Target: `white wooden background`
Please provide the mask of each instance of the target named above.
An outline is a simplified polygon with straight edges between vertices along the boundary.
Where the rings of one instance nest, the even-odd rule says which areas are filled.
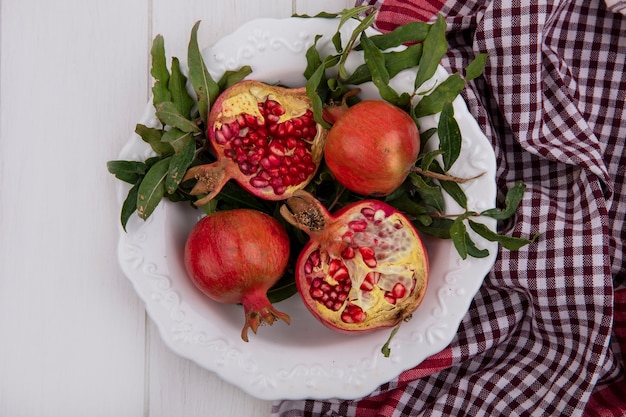
[[[148,99],[152,80],[149,74],[149,48],[155,34],[164,34],[167,54],[185,58],[191,26],[200,19],[199,46],[207,47],[242,23],[258,17],[287,17],[294,12],[312,14],[322,10],[337,11],[353,5],[353,0],[54,0],[0,0],[0,417],[100,417],[267,416],[272,404],[253,398],[192,363],[175,355],[164,345],[132,287],[119,268],[116,256],[119,208],[115,198],[116,181],[106,170],[106,161],[115,159],[135,126]]]

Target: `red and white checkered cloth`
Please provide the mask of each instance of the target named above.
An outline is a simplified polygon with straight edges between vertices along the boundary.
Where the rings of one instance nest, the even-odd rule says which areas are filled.
[[[525,182],[528,188],[515,220],[498,225],[500,232],[526,237],[541,231],[541,240],[518,251],[501,250],[492,272],[488,275],[450,347],[356,401],[279,401],[273,405],[272,417],[329,416],[626,416],[626,257],[623,250],[626,239],[626,15],[626,1],[580,0],[503,2],[491,0],[359,0],[356,5],[373,4],[379,8],[376,25],[383,33],[411,20],[432,20],[438,12],[447,18],[449,51],[441,64],[451,72],[461,71],[480,51],[490,54],[483,76],[469,84],[463,94],[469,108],[492,143],[498,161],[497,183],[502,196],[517,179]]]

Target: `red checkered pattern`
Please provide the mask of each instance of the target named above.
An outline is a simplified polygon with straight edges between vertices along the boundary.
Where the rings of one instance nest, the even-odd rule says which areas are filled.
[[[497,180],[501,199],[516,180],[525,181],[528,189],[515,218],[499,224],[499,232],[526,237],[540,231],[540,240],[517,251],[502,250],[449,347],[358,401],[276,401],[272,417],[389,416],[626,416],[626,373],[623,366],[626,349],[626,180],[626,21],[624,1],[581,0],[502,2],[490,0],[443,1],[433,0],[360,0],[356,5],[373,4],[379,9],[376,24],[383,33],[411,20],[432,20],[438,12],[446,17],[450,50],[441,64],[451,72],[461,71],[479,52],[490,54],[483,76],[469,83],[462,96],[494,147],[498,165]]]

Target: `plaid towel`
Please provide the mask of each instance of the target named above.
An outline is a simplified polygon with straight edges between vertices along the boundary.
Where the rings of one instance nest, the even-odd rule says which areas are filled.
[[[624,254],[626,205],[626,21],[624,1],[580,0],[502,2],[490,0],[360,0],[356,5],[373,4],[379,8],[376,25],[383,33],[411,20],[432,20],[438,12],[447,19],[450,50],[441,64],[451,72],[460,71],[479,52],[490,52],[484,76],[469,83],[463,94],[470,110],[493,145],[497,160],[497,183],[501,197],[516,180],[524,180],[528,189],[515,219],[498,225],[500,232],[526,237],[540,231],[541,240],[518,251],[502,250],[449,347],[380,387],[366,398],[353,401],[281,401],[274,404],[271,416],[520,416],[626,416],[626,379],[623,356],[626,352],[626,259]]]

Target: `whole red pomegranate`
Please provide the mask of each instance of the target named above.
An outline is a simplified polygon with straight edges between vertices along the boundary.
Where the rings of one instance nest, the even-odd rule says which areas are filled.
[[[420,149],[420,136],[417,126],[410,116],[400,108],[382,100],[365,100],[351,107],[343,106],[327,109],[324,116],[333,124],[327,136],[324,151],[325,159],[329,169],[337,181],[348,189],[362,195],[385,196],[397,189],[406,178],[417,159]]]
[[[304,88],[292,89],[268,85],[259,81],[245,80],[230,87],[221,94],[212,106],[208,119],[207,133],[212,147],[218,159],[215,163],[197,166],[188,170],[183,180],[195,178],[197,182],[191,192],[192,195],[208,194],[195,203],[202,206],[216,196],[228,180],[234,179],[250,193],[267,200],[281,200],[290,196],[294,190],[303,188],[311,181],[322,159],[323,144],[327,131],[314,121],[311,102]]]
[[[332,329],[344,332],[359,332],[394,326],[411,314],[422,301],[428,283],[428,261],[426,251],[418,234],[408,219],[394,208],[378,200],[363,200],[346,206],[333,215],[312,195],[304,191],[297,191],[280,210],[287,221],[306,232],[311,237],[297,260],[296,279],[298,290],[306,306],[321,323]]]
[[[247,331],[250,327],[255,334],[259,325],[264,322],[271,325],[277,318],[289,323],[289,316],[276,310],[267,298],[267,290],[279,280],[286,270],[289,260],[290,244],[288,234],[276,219],[259,211],[248,209],[235,209],[215,212],[203,218],[194,226],[187,239],[184,250],[184,261],[186,269],[193,283],[206,295],[217,302],[232,304],[242,303],[246,319],[241,336],[244,341],[248,341]]]

